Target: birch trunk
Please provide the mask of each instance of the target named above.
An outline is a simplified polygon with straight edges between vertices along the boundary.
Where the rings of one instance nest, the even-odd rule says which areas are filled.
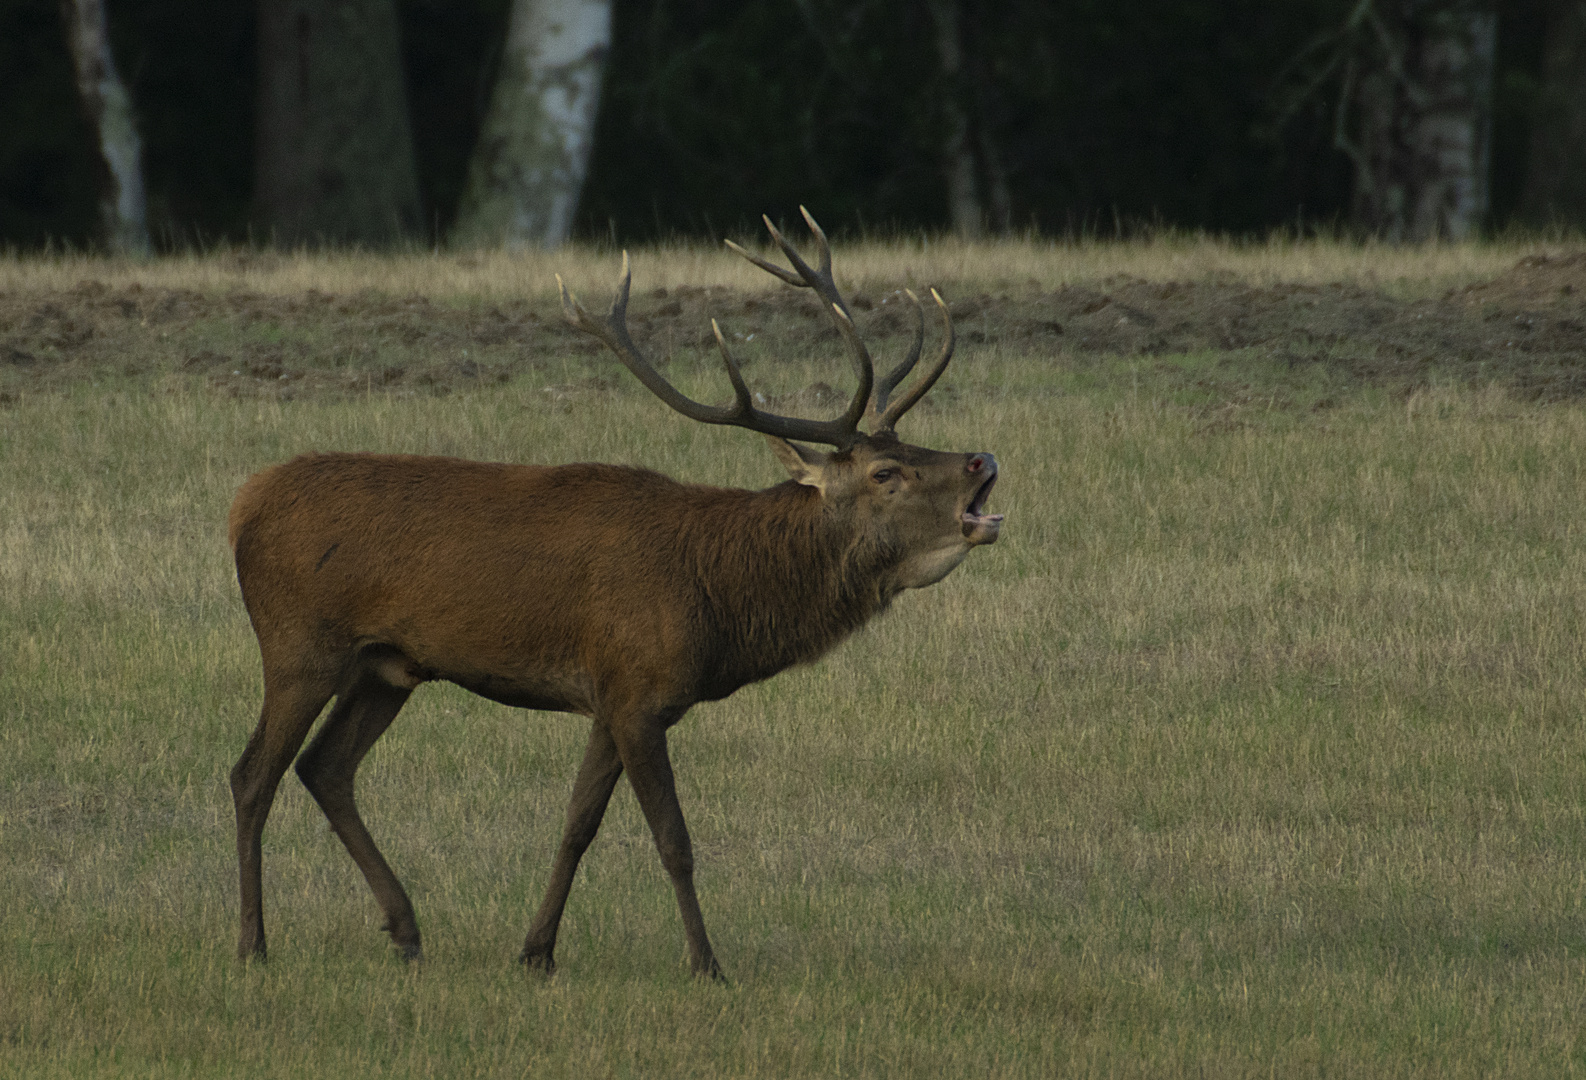
[[[398,24],[393,0],[259,0],[259,88],[255,165],[255,213],[277,241],[386,244],[418,232],[420,222],[418,186],[401,63]]]
[[[1586,227],[1586,0],[1557,0],[1545,29],[1541,101],[1533,130],[1527,174],[1520,210],[1521,216],[1532,224]]]
[[[569,238],[588,165],[606,56],[611,42],[612,0],[514,0],[500,69],[471,163],[452,238],[457,246],[555,247]]]
[[[1435,19],[1417,57],[1416,72],[1422,92],[1407,141],[1415,183],[1409,210],[1410,235],[1416,239],[1444,236],[1458,241],[1478,231],[1487,214],[1492,89],[1496,50],[1496,13],[1474,11],[1450,11]]]
[[[141,256],[150,252],[142,161],[142,147],[129,94],[117,71],[109,40],[104,0],[61,0],[81,103],[97,135],[109,178],[101,201],[101,217],[105,243],[113,251]]]
[[[1470,4],[1399,0],[1391,15],[1377,18],[1381,48],[1375,67],[1361,76],[1354,88],[1361,137],[1356,145],[1340,144],[1354,156],[1356,167],[1355,218],[1362,226],[1390,240],[1464,239],[1478,230],[1487,213],[1492,88],[1496,48],[1496,15]]]

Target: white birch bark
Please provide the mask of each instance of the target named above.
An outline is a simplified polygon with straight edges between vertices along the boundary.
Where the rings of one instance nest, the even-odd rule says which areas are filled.
[[[1409,234],[1417,240],[1442,236],[1461,241],[1479,230],[1487,211],[1492,86],[1496,51],[1496,13],[1475,11],[1451,14],[1437,24],[1438,34],[1426,42],[1419,58],[1420,105],[1417,121],[1408,133],[1407,142],[1419,184],[1413,189],[1409,217]]]
[[[1363,0],[1356,11],[1365,13],[1378,55],[1354,85],[1360,132],[1358,143],[1346,138],[1341,127],[1335,143],[1353,157],[1356,167],[1355,217],[1361,225],[1391,241],[1468,238],[1479,229],[1487,213],[1492,91],[1496,48],[1496,14],[1468,0],[1400,0],[1390,5]]]
[[[149,252],[141,140],[136,125],[131,99],[115,65],[110,46],[104,0],[61,0],[79,95],[90,122],[94,125],[110,182],[100,204],[105,240],[113,251],[142,256]]]
[[[452,239],[456,246],[556,247],[570,236],[592,144],[604,65],[611,41],[612,0],[514,0],[501,66],[472,160]]]

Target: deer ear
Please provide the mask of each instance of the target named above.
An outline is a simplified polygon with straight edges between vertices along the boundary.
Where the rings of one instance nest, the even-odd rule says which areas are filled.
[[[826,467],[830,457],[827,453],[774,436],[767,435],[766,439],[794,481],[815,488],[824,494],[826,479]]]

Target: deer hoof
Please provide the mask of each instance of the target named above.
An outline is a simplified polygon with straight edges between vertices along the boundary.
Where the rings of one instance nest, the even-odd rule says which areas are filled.
[[[708,958],[706,962],[695,966],[692,973],[696,978],[707,979],[719,985],[726,986],[731,984],[723,973],[716,959],[712,956]]]
[[[538,948],[532,949],[526,946],[519,958],[519,963],[532,972],[539,972],[547,976],[553,974],[556,968],[552,948]]]

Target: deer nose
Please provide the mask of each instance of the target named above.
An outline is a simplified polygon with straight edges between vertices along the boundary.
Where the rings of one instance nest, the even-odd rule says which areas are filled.
[[[995,475],[997,468],[994,456],[988,453],[979,453],[972,455],[965,469],[971,474],[976,474],[985,471]]]

